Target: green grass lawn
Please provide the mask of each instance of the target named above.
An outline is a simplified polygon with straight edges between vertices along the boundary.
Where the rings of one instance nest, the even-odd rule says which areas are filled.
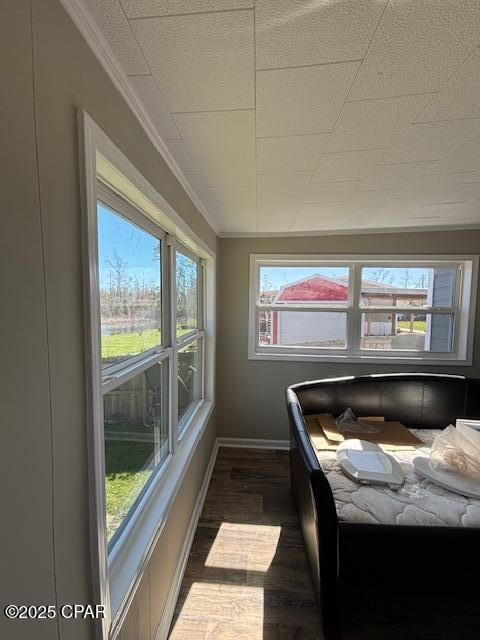
[[[413,330],[417,332],[425,333],[426,331],[426,321],[414,321],[413,324]],[[408,321],[398,321],[396,324],[397,327],[410,331],[410,321],[406,320]]]
[[[160,344],[161,340],[161,332],[157,329],[149,329],[140,333],[134,332],[124,333],[120,333],[102,336],[102,359],[105,360],[125,356],[136,354],[146,351]]]
[[[105,472],[107,527],[107,541],[109,541],[124,519],[151,475],[153,466],[151,463],[154,449],[152,429],[144,426],[120,423],[110,423],[105,426]],[[120,436],[122,432],[137,433],[152,438],[150,441],[140,442],[124,441],[109,438],[109,434]]]
[[[152,472],[152,457],[154,452],[153,433],[152,428],[144,425],[136,425],[118,420],[105,422],[105,478],[107,525],[107,541],[110,541],[115,532],[125,518],[147,482]],[[159,345],[161,341],[161,332],[157,329],[149,329],[141,333],[133,332],[102,336],[102,360],[107,362],[131,355],[135,355]],[[137,433],[141,436],[153,436],[150,441],[137,442],[130,440],[114,439],[123,433]],[[177,337],[190,333],[191,329],[182,329],[177,325]]]
[[[158,329],[148,329],[141,333],[135,332],[111,334],[102,336],[102,360],[106,361],[131,355],[136,355],[157,346],[161,343],[161,331]],[[177,337],[181,337],[186,334],[192,331],[192,329],[182,329],[177,325]]]

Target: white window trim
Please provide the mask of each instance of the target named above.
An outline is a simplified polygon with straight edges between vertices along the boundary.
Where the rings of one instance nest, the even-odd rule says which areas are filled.
[[[479,257],[475,255],[377,255],[373,256],[348,254],[344,255],[250,254],[248,351],[248,358],[255,360],[306,361],[385,364],[390,363],[416,363],[428,365],[455,365],[468,366],[472,364],[473,341],[479,261]],[[375,312],[376,306],[360,308],[358,302],[360,287],[361,269],[354,267],[363,263],[369,266],[381,265],[396,266],[404,266],[407,261],[411,267],[420,267],[436,265],[441,262],[446,266],[450,264],[466,263],[467,267],[462,275],[463,280],[460,286],[462,290],[461,303],[455,315],[456,319],[460,324],[460,330],[455,330],[455,341],[453,354],[429,352],[401,352],[397,350],[381,351],[365,350],[312,348],[308,351],[299,347],[282,347],[260,346],[257,342],[257,295],[259,284],[259,270],[261,266],[316,266],[320,261],[322,266],[337,266],[354,263],[350,274],[354,282],[353,293],[351,287],[348,301],[344,306],[334,305],[321,309],[333,311],[351,310],[348,315],[353,321],[347,329],[350,344],[360,328],[359,314],[366,311]],[[300,305],[282,305],[282,310],[300,310]],[[301,305],[301,310],[308,311],[309,305]],[[396,307],[393,311],[402,312],[402,307]],[[381,311],[389,311],[389,307],[381,307]],[[435,309],[432,313],[440,313],[441,309]]]
[[[175,246],[175,265],[176,263],[176,251],[182,253],[196,263],[198,269],[197,292],[197,328],[184,335],[179,338],[175,337],[176,357],[178,360],[178,352],[190,344],[197,341],[204,344],[205,333],[204,328],[205,324],[204,285],[204,260],[189,249],[189,247],[178,241]],[[179,442],[183,439],[187,430],[189,429],[194,415],[198,407],[200,401],[196,399],[187,409],[187,410],[179,421],[177,412],[177,435]],[[203,397],[205,390],[204,378],[205,374],[205,366],[204,347],[199,351],[201,360],[200,363],[201,368],[200,375],[200,389],[198,389],[200,397]],[[172,304],[172,313],[175,313],[175,306]],[[178,397],[175,405],[178,412]],[[176,315],[173,322],[176,328]],[[171,272],[176,273],[176,269]]]
[[[85,111],[79,111],[81,189],[83,221],[82,227],[87,385],[89,454],[89,480],[91,527],[91,558],[94,602],[105,606],[106,615],[96,629],[98,639],[112,640],[117,636],[146,566],[164,526],[178,490],[214,407],[215,373],[215,254],[183,220],[99,127]],[[154,349],[147,362],[168,358],[170,363],[170,434],[174,434],[170,446],[170,454],[157,471],[140,498],[135,517],[127,522],[109,555],[106,540],[105,513],[103,415],[102,373],[99,356],[101,347],[99,330],[97,217],[98,179],[142,214],[142,227],[146,218],[156,228],[167,234],[166,243],[174,253],[177,242],[202,260],[204,299],[209,302],[203,306],[203,325],[200,332],[203,343],[203,397],[189,414],[179,439],[177,425],[176,378],[176,359],[179,346],[175,340],[158,354]],[[116,374],[112,367],[107,373]]]

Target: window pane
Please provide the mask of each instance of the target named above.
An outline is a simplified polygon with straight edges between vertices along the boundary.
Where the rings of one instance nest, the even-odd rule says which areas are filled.
[[[176,331],[177,339],[198,328],[198,263],[179,251],[176,251],[176,278],[177,300],[177,311],[176,315],[177,321]]]
[[[450,307],[453,303],[456,269],[451,267],[425,268],[380,266],[382,267],[363,267],[362,272],[362,281],[361,302],[362,306],[383,306],[420,307],[431,306]]]
[[[98,208],[99,276],[100,284],[101,330],[102,362],[104,366],[121,361],[155,347],[161,343],[161,247],[160,240],[99,203]]]
[[[337,304],[344,305],[348,302],[349,271],[347,267],[271,267],[261,266],[259,272],[259,294],[258,303],[299,304],[304,303],[311,304],[328,305]]]
[[[259,310],[259,346],[295,346],[329,348],[346,348],[346,313],[340,312],[326,312]]]
[[[189,408],[201,397],[201,340],[196,340],[187,346],[179,350],[178,355],[178,420],[180,421],[187,412]]]
[[[162,463],[169,453],[168,430],[168,360],[156,364],[105,395],[104,403],[105,470],[107,537],[109,542],[127,520],[136,501],[152,475],[154,469]]]
[[[453,345],[453,338],[454,316],[450,314],[398,313],[394,314],[384,313],[363,313],[362,318],[361,348],[380,350],[386,349],[416,351],[451,352]]]

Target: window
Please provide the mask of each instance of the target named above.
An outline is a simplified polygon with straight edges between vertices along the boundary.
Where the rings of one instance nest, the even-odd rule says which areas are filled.
[[[204,275],[203,262],[195,253],[164,231],[138,209],[103,185],[99,183],[96,219],[98,244],[96,268],[98,285],[93,293],[98,303],[98,350],[99,392],[102,399],[103,455],[105,539],[109,559],[122,556],[118,549],[123,548],[146,510],[146,505],[155,485],[164,474],[204,401],[204,351],[205,339],[203,309]],[[112,575],[116,573],[109,562]]]
[[[308,256],[251,256],[251,276],[249,354],[251,358],[278,358],[364,360],[375,358],[400,360],[416,358],[428,362],[467,362],[471,356],[472,324],[477,265],[477,258],[457,259],[439,257],[398,259],[387,258],[365,259],[350,256],[331,260],[314,259]]]
[[[156,537],[167,519],[176,494],[214,408],[215,326],[215,256],[211,250],[140,173],[86,113],[82,113],[83,227],[85,298],[85,322],[88,408],[91,535],[94,601],[105,606],[105,616],[101,621],[101,639],[116,637],[155,544]]]
[[[112,546],[120,533],[124,524],[134,511],[140,497],[156,469],[160,467],[169,454],[168,405],[168,361],[163,360],[130,377],[124,382],[108,391],[104,395],[105,478],[107,543]]]
[[[199,270],[198,261],[177,250],[176,253],[176,285],[177,291],[176,314],[176,331],[177,339],[181,339],[182,337],[198,328],[198,284]]]
[[[175,433],[183,433],[203,398],[203,350],[204,338],[201,295],[203,270],[200,258],[180,243],[167,243],[167,235],[133,207],[104,187],[99,187],[102,198],[97,205],[98,249],[98,270],[100,321],[105,468],[106,533],[109,550],[115,545],[156,473],[168,459]],[[177,416],[169,425],[170,358],[175,364],[177,395]],[[175,318],[174,331],[168,332],[168,316],[173,313]],[[170,281],[174,288],[172,297],[165,294]],[[174,309],[167,308],[167,299],[175,300]],[[174,271],[174,278],[167,277]]]
[[[102,381],[105,470],[106,537],[109,549],[113,547],[130,519],[134,516],[138,503],[156,472],[167,459],[170,452],[169,425],[169,361],[173,354],[167,337],[162,334],[162,315],[167,311],[162,306],[162,257],[167,251],[165,244],[166,234],[152,225],[131,206],[103,188],[103,200],[98,201],[97,212],[98,236],[98,268]]]
[[[104,367],[149,351],[162,343],[161,328],[161,239],[141,228],[100,202],[98,208],[99,267],[102,363]]]
[[[183,431],[189,417],[203,395],[202,386],[203,339],[204,335],[203,328],[201,285],[202,264],[200,260],[185,248],[182,247],[176,250],[175,262],[176,280],[176,335],[178,350],[177,359],[177,402],[179,430]]]

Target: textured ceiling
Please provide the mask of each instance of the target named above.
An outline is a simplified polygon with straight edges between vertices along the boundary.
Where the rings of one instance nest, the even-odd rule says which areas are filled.
[[[221,233],[271,233],[480,225],[480,0],[217,0],[84,0],[156,127],[199,198],[216,221]]]

